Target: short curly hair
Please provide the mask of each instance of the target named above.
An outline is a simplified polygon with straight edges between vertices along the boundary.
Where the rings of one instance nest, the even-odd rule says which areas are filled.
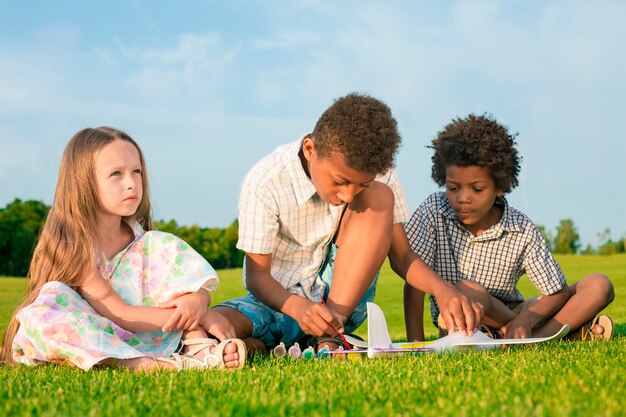
[[[326,157],[333,153],[343,155],[346,165],[360,172],[371,174],[378,174],[386,172],[394,165],[397,152],[401,142],[401,138],[397,128],[397,123],[393,116],[389,107],[383,102],[368,95],[356,93],[351,93],[336,100],[320,117],[316,124],[312,134],[315,139],[316,149],[320,157]]]
[[[453,165],[462,167],[475,166],[487,168],[495,182],[496,188],[504,193],[508,193],[517,186],[521,159],[515,146],[517,133],[510,134],[507,128],[496,121],[491,115],[485,114],[478,116],[470,113],[465,119],[459,118],[455,119],[439,132],[428,148],[435,149],[432,158],[432,178],[440,187],[446,184],[446,167]]]

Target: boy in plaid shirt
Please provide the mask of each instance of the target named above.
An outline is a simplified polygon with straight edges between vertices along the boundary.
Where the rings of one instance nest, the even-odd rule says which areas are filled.
[[[445,127],[432,142],[433,156],[432,176],[437,184],[446,188],[445,192],[434,193],[421,204],[405,227],[412,249],[438,274],[472,299],[477,301],[484,307],[486,331],[496,337],[500,336],[518,338],[547,336],[556,333],[564,323],[571,327],[570,338],[609,340],[613,333],[613,324],[609,316],[597,314],[613,301],[614,295],[612,283],[604,274],[596,273],[568,286],[564,274],[552,255],[543,237],[528,217],[508,204],[504,195],[518,185],[519,159],[514,136],[492,117],[470,115],[464,119],[456,119]],[[405,316],[408,340],[420,340],[424,337],[422,324],[424,293],[407,286],[405,290]],[[516,285],[523,273],[527,275],[542,295],[528,300],[524,300]],[[440,328],[440,334],[445,334],[445,324],[438,320],[439,310],[436,300],[431,298],[431,312],[434,324]]]
[[[378,271],[388,254],[395,269],[412,285],[436,296],[449,323],[471,333],[478,325],[482,310],[458,290],[435,275],[411,250],[401,224],[409,217],[403,193],[392,166],[401,140],[395,120],[386,104],[366,95],[350,94],[339,99],[323,113],[312,132],[296,142],[282,146],[256,164],[244,179],[239,202],[239,239],[237,247],[245,252],[244,281],[249,292],[248,296],[228,301],[214,308],[229,320],[238,336],[244,339],[251,349],[263,351],[281,342],[290,345],[310,335],[331,337],[339,345],[338,334],[355,330],[366,318],[366,301],[373,301]]]

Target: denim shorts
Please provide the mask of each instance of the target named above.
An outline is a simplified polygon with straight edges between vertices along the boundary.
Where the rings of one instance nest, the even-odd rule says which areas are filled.
[[[270,350],[282,341],[286,346],[290,346],[297,342],[301,342],[309,337],[302,331],[297,322],[289,316],[269,307],[249,293],[247,296],[226,301],[220,305],[236,309],[245,315],[251,322],[253,326],[252,338],[260,339]],[[350,333],[357,329],[365,320],[367,315],[366,303],[374,300],[376,285],[379,273],[377,273],[369,287],[350,317],[344,325],[344,332]],[[336,244],[331,244],[328,253],[317,277],[325,284],[324,297],[326,301],[331,287],[337,248]]]

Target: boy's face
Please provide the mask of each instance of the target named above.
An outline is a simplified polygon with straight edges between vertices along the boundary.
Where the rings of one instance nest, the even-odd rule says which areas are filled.
[[[308,174],[321,199],[335,206],[349,204],[357,194],[367,187],[375,179],[375,175],[363,173],[347,166],[342,155],[335,153],[324,157],[320,157],[315,148],[314,138],[304,138],[302,148],[303,154],[307,162]]]
[[[494,204],[496,197],[504,195],[502,191],[496,189],[495,182],[488,169],[477,166],[462,167],[450,164],[446,169],[446,194],[449,202],[458,218],[468,231],[477,236],[499,221],[502,213]]]

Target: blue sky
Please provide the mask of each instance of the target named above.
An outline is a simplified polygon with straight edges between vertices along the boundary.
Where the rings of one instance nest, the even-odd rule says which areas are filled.
[[[520,186],[508,196],[510,203],[552,231],[561,219],[572,217],[584,243],[598,244],[597,233],[610,228],[613,239],[626,234],[624,180],[626,172],[626,25],[626,3],[617,1],[448,1],[202,1],[22,2],[0,0],[0,208],[16,198],[52,202],[60,156],[69,138],[82,127],[108,125],[126,129],[141,145],[147,157],[156,218],[175,219],[181,224],[223,227],[235,219],[240,182],[251,165],[278,145],[296,140],[311,130],[320,114],[334,99],[352,91],[366,92],[388,103],[396,117],[404,140],[396,164],[411,211],[437,187],[430,178],[430,150],[425,148],[439,130],[454,117],[487,112],[518,134],[518,145],[523,158]]]

